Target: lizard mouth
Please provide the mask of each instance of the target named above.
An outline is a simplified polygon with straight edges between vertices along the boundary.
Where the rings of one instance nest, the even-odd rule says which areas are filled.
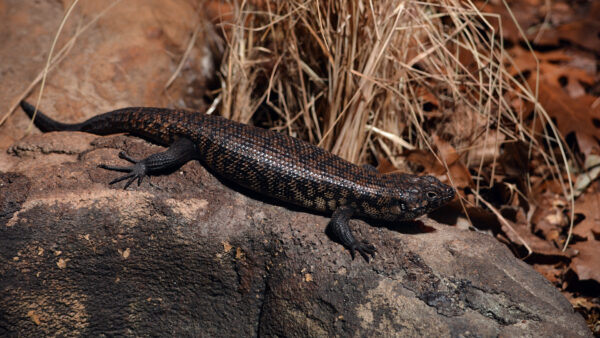
[[[449,202],[454,199],[456,192],[452,187],[448,186],[447,185],[446,189],[442,190],[441,195],[434,199],[430,200],[426,199],[412,206],[412,211],[407,219],[415,218],[425,214],[427,214],[441,207]]]
[[[450,201],[453,200],[456,194],[456,192],[454,188],[450,186],[448,186],[445,192],[445,198],[444,198],[442,203],[445,203]]]

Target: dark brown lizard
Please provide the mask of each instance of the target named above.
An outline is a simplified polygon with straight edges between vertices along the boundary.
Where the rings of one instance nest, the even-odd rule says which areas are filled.
[[[69,124],[60,123],[37,111],[34,122],[42,132],[57,131],[80,131],[101,135],[127,133],[169,148],[164,151],[137,161],[121,151],[119,157],[133,163],[129,166],[116,166],[100,165],[105,169],[127,173],[109,183],[112,184],[126,180],[125,189],[137,180],[138,186],[144,176],[155,175],[176,169],[191,160],[197,160],[223,178],[264,195],[312,210],[331,214],[331,221],[328,226],[332,233],[351,252],[353,259],[356,250],[366,259],[376,251],[375,247],[365,241],[356,241],[349,227],[349,219],[354,216],[377,220],[394,221],[410,220],[434,210],[454,198],[454,189],[442,183],[433,176],[418,176],[407,174],[382,174],[373,168],[358,166],[309,143],[280,133],[239,123],[217,116],[188,111],[159,108],[137,107],[116,110],[93,117],[81,123]],[[23,100],[21,107],[32,118],[35,108]]]

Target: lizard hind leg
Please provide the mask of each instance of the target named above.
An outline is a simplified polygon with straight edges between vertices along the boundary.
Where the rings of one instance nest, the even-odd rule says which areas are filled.
[[[196,152],[196,148],[194,144],[191,140],[182,137],[175,140],[167,150],[151,155],[144,159],[140,160],[134,159],[122,151],[119,154],[119,158],[124,159],[131,163],[131,166],[115,166],[100,164],[99,167],[108,170],[127,173],[109,182],[110,185],[120,182],[124,180],[128,180],[123,188],[126,189],[137,179],[138,187],[141,183],[142,179],[146,176],[158,175],[176,170],[189,161],[195,158]]]
[[[374,257],[376,250],[375,246],[371,245],[366,241],[357,241],[354,237],[349,226],[349,221],[355,210],[349,206],[341,206],[333,212],[330,223],[328,225],[327,231],[343,244],[350,252],[353,260],[355,257],[355,252],[358,251],[365,260],[369,262],[369,256]]]

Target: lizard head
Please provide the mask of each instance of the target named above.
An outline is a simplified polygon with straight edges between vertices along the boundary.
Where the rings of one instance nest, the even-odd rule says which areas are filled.
[[[399,177],[397,197],[394,199],[398,202],[393,204],[391,208],[392,217],[397,220],[406,220],[413,219],[436,209],[447,203],[453,199],[455,195],[455,190],[450,186],[443,183],[433,176],[419,176],[404,174]]]

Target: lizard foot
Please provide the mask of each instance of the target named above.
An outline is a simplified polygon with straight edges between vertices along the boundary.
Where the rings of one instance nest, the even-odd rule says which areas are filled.
[[[349,247],[350,252],[353,260],[354,260],[355,256],[355,251],[358,251],[364,259],[365,259],[368,263],[370,259],[370,255],[373,259],[375,255],[376,250],[377,251],[375,246],[370,244],[366,241],[358,242],[360,241],[354,241]]]
[[[129,179],[123,188],[126,189],[137,179],[138,187],[141,183],[143,178],[147,174],[147,170],[146,166],[143,161],[136,160],[132,158],[124,152],[122,150],[119,154],[119,158],[124,159],[133,164],[132,166],[122,167],[124,166],[112,166],[101,164],[98,167],[109,170],[128,173],[109,182],[110,185],[117,183],[124,180]]]

